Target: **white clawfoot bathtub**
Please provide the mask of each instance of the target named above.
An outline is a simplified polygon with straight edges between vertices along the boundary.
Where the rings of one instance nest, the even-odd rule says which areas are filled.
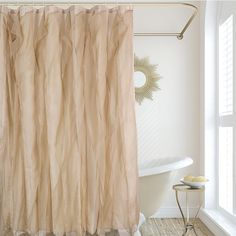
[[[192,159],[188,157],[169,157],[167,158],[163,158],[145,162],[146,163],[139,166],[139,190],[140,204],[141,212],[146,216],[144,217],[149,217],[153,215],[158,210],[161,205],[166,193],[172,188],[173,183],[175,175],[177,172],[177,170],[188,166],[193,163]]]
[[[188,157],[166,157],[168,158],[163,158],[145,162],[139,166],[139,187],[140,207],[142,214],[140,214],[140,218],[139,227],[144,223],[145,217],[149,217],[156,213],[160,207],[166,195],[174,183],[174,178],[178,170],[182,168],[186,167],[192,164],[193,160]],[[138,231],[136,235],[141,235]]]

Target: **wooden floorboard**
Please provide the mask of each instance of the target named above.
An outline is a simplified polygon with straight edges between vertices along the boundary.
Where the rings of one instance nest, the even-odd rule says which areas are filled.
[[[160,236],[158,235],[165,236],[182,236],[184,229],[183,223],[182,219],[177,218],[173,218],[169,219],[163,218],[157,219],[159,218],[148,219],[141,227],[141,232],[142,236]],[[198,219],[197,219],[195,224],[195,228],[198,235],[199,236],[214,236],[214,234]],[[195,236],[194,232],[192,231],[188,233],[188,236]]]

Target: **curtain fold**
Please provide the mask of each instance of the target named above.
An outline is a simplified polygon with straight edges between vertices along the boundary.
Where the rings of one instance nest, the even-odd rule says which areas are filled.
[[[111,9],[100,6],[89,9],[74,6],[66,9],[49,6],[42,8],[21,7],[15,10],[4,7],[0,7],[0,231],[0,235],[21,235],[27,234],[43,236],[51,232],[57,236],[94,234],[103,235],[107,232],[112,232],[118,235],[133,235],[139,218],[139,211],[137,197],[137,155],[136,130],[134,106],[133,65],[133,34],[132,9],[122,6]]]

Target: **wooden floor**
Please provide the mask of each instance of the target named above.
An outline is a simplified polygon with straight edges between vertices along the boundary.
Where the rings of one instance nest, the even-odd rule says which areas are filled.
[[[174,219],[148,219],[145,224],[144,223],[141,227],[141,232],[142,236],[160,236],[158,235],[165,236],[182,236],[184,230],[183,226],[183,222],[182,219],[176,218]],[[208,228],[198,219],[197,219],[195,224],[195,228],[198,235],[199,236],[214,236],[214,234],[210,232]],[[188,233],[188,236],[195,236],[194,232],[192,231]]]

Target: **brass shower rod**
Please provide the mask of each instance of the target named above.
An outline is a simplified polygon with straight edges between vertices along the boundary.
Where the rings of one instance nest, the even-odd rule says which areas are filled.
[[[40,2],[36,1],[26,2],[28,1],[23,2],[23,1],[16,2],[10,1],[12,2],[0,2],[0,6],[1,5],[12,7],[25,6],[47,6],[49,5],[66,6],[72,5],[87,6],[103,5],[108,6],[122,6],[143,7],[184,7],[192,9],[192,13],[180,32],[138,32],[134,33],[134,36],[176,36],[179,40],[183,39],[184,34],[192,22],[195,17],[197,13],[198,9],[195,5],[189,3],[179,2],[83,2],[69,1],[65,2],[59,1],[60,2],[46,1]]]

